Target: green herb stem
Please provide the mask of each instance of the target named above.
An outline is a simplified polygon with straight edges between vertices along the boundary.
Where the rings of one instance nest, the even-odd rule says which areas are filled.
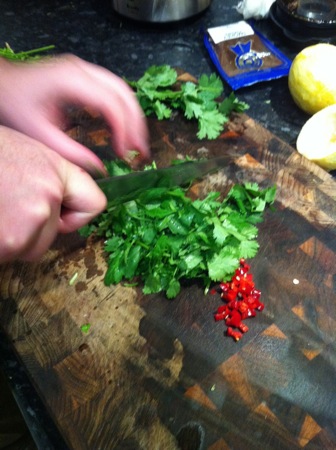
[[[0,57],[11,60],[17,60],[21,61],[26,60],[34,60],[39,59],[41,55],[40,54],[51,50],[55,48],[55,46],[54,45],[50,45],[38,48],[25,51],[17,52],[17,53],[13,51],[11,47],[7,44],[6,43],[6,47],[2,49],[0,49]]]

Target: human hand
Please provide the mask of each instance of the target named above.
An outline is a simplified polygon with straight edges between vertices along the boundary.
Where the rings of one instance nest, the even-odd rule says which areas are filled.
[[[90,172],[104,172],[104,166],[100,159],[87,148],[69,137],[61,129],[65,121],[64,112],[64,106],[74,106],[87,107],[102,115],[111,130],[111,137],[114,151],[121,158],[125,158],[130,150],[138,151],[143,158],[149,157],[147,126],[141,109],[132,90],[123,80],[106,69],[90,63],[72,55],[62,55],[57,57],[30,62],[10,62],[0,58],[0,122],[4,125],[15,129],[45,144],[68,160]]]
[[[88,173],[79,167],[71,163],[41,143],[23,134],[0,125],[0,263],[13,260],[23,260],[30,261],[38,259],[46,252],[58,233],[69,233],[86,224],[106,207],[106,198]]]

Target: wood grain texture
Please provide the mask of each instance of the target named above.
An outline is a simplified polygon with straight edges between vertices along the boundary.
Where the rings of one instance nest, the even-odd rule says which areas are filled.
[[[140,289],[121,286],[105,287],[103,281],[106,264],[102,242],[91,237],[87,242],[76,234],[60,237],[41,262],[33,264],[16,263],[0,267],[0,325],[10,339],[55,422],[72,450],[148,449],[267,450],[287,449],[326,450],[336,449],[336,392],[335,388],[336,360],[336,184],[332,176],[303,158],[292,148],[278,139],[247,116],[234,116],[219,139],[199,142],[195,136],[195,127],[178,116],[167,122],[149,121],[154,158],[159,166],[168,165],[176,156],[213,157],[235,148],[240,156],[224,170],[199,183],[194,193],[203,197],[210,189],[226,192],[233,183],[256,180],[261,186],[277,185],[276,211],[268,211],[259,229],[260,252],[251,262],[256,285],[262,292],[265,310],[248,323],[250,330],[238,343],[224,336],[224,326],[213,321],[213,312],[220,303],[218,296],[204,294],[201,286],[189,282],[175,301],[169,301],[162,295],[143,296]],[[92,148],[102,157],[108,156],[109,134],[103,122],[82,112],[76,116],[69,134]],[[91,323],[89,333],[81,332],[81,325]],[[75,273],[77,277],[73,286],[69,282]]]

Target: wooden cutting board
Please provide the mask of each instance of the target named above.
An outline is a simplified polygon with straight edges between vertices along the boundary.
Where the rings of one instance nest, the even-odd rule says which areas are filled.
[[[224,336],[225,325],[214,322],[213,313],[221,303],[218,295],[205,295],[198,283],[189,283],[175,300],[168,300],[162,295],[143,296],[141,289],[121,286],[105,287],[103,281],[106,264],[102,241],[80,238],[77,233],[59,238],[39,264],[14,263],[0,267],[0,324],[28,372],[32,382],[69,447],[74,450],[147,449],[265,450],[288,449],[336,449],[336,183],[332,176],[300,156],[296,151],[245,115],[234,116],[219,139],[199,142],[195,136],[196,127],[179,116],[164,122],[149,119],[154,158],[159,166],[167,165],[179,155],[213,157],[233,148],[242,155],[224,171],[198,185],[198,194],[202,195],[211,190],[226,191],[234,183],[254,180],[262,186],[277,185],[276,211],[268,211],[259,229],[260,252],[250,263],[257,287],[261,289],[265,310],[247,323],[250,329],[238,343]],[[80,112],[68,133],[105,157],[109,147],[109,134],[103,122]],[[81,326],[88,322],[91,326],[88,332],[82,331]],[[69,283],[76,273],[75,283]]]

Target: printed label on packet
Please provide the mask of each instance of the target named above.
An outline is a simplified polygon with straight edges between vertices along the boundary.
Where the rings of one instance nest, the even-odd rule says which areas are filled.
[[[288,75],[291,61],[284,55],[269,41],[254,29],[251,25],[244,21],[241,21],[236,23],[208,29],[204,37],[204,42],[210,56],[222,77],[234,90],[243,87],[251,85],[261,81],[266,81]]]
[[[244,21],[239,22],[223,26],[208,28],[208,32],[214,44],[218,44],[220,42],[229,40],[233,39],[237,39],[241,37],[250,36],[254,34],[254,30],[248,23]]]

